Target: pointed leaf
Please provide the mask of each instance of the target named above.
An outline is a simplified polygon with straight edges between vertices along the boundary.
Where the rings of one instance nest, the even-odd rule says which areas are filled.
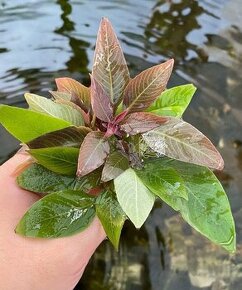
[[[69,236],[80,232],[86,229],[90,224],[95,216],[94,203],[95,199],[79,191],[66,190],[48,195],[38,201],[29,209],[16,227],[16,231],[18,234],[30,237],[47,238],[53,238]]]
[[[111,180],[117,177],[129,167],[129,161],[126,156],[124,156],[121,152],[117,151],[115,151],[109,155],[105,163],[102,173],[102,181],[106,182]]]
[[[130,135],[135,135],[140,133],[144,133],[153,129],[159,126],[167,121],[167,118],[154,115],[154,114],[143,112],[136,112],[138,113],[133,113],[129,115],[128,116],[122,123],[120,127],[125,132]]]
[[[40,164],[46,168],[54,172],[65,175],[71,175],[75,176],[77,166],[79,150],[78,148],[66,147],[50,147],[52,148],[32,149],[28,151],[37,161]]]
[[[186,84],[188,85],[183,85],[175,87],[174,87],[163,92],[147,110],[148,111],[157,115],[163,116],[167,116],[182,117],[183,114],[190,102],[196,90],[195,86],[191,84]]]
[[[77,126],[81,126],[85,124],[84,123],[82,115],[79,111],[65,104],[59,104],[55,103],[51,100],[34,94],[25,93],[25,98],[26,100],[29,105],[30,110],[46,114],[66,121],[73,125]]]
[[[174,209],[179,211],[185,220],[194,228],[213,242],[223,247],[227,250],[231,252],[235,251],[236,244],[235,227],[228,199],[224,190],[214,174],[210,170],[205,167],[198,166],[164,158],[160,158],[147,161],[142,173],[142,180],[147,187]],[[185,187],[188,194],[188,199],[186,200],[175,195],[166,194],[160,187],[161,183],[157,173],[163,168],[168,168],[166,167],[176,170],[185,183]]]
[[[126,88],[124,92],[124,104],[128,112],[130,113],[132,112],[143,111],[150,106],[166,87],[166,86],[171,74],[174,62],[174,60],[172,59],[168,61],[159,65],[154,66],[144,71],[130,81]]]
[[[118,201],[121,206],[123,210],[134,224],[136,228],[140,228],[143,224],[147,218],[153,206],[155,199],[154,194],[145,186],[141,180],[137,175],[133,169],[129,168],[115,179],[114,180],[115,189],[117,196]]]
[[[17,181],[19,186],[24,189],[30,191],[37,193],[43,196],[44,195],[52,193],[69,189],[76,190],[80,190],[86,193],[89,193],[91,189],[95,188],[100,185],[101,175],[101,170],[96,170],[89,174],[83,177],[79,178],[74,177],[70,176],[66,176],[55,173],[49,170],[38,164],[34,164],[29,167],[17,177]]]
[[[102,87],[105,93],[115,105],[119,104],[122,98],[123,92],[125,88],[129,81],[129,74],[127,65],[121,48],[118,40],[110,22],[105,18],[103,18],[100,25],[98,33],[95,52],[94,57],[94,61],[92,74],[94,78]]]
[[[113,109],[112,104],[109,97],[106,94],[106,93],[97,81],[91,76],[91,102],[93,111],[97,117],[101,120],[106,122],[110,122],[112,120],[113,116]]]
[[[101,222],[104,229],[109,239],[112,243],[116,249],[118,249],[121,231],[124,223],[126,219],[126,216],[119,204],[115,196],[112,192],[108,191],[105,191],[99,195],[96,201],[96,213],[98,217]]]
[[[90,104],[90,89],[86,87],[80,83],[73,79],[69,78],[65,77],[67,78],[58,78],[55,80],[59,92],[68,93],[71,95],[71,101],[82,107],[84,106],[87,110],[89,110]]]
[[[150,148],[159,154],[163,154],[171,158],[186,162],[192,163],[209,167],[214,168],[219,170],[223,169],[224,165],[223,159],[220,154],[208,138],[190,124],[185,122],[182,120],[173,117],[169,117],[169,120],[163,125],[153,130],[143,134],[143,138]]]
[[[79,148],[83,141],[85,137],[90,131],[90,129],[86,127],[79,127],[77,128],[73,126],[52,132],[48,133],[28,142],[27,144],[29,148],[34,149],[53,147],[57,147],[61,146],[68,147],[75,147]]]
[[[105,139],[104,138],[104,133],[95,131],[88,133],[83,142],[81,146],[78,161],[78,165],[77,176],[83,176],[91,172],[103,164],[110,150],[109,144],[107,140]]]
[[[64,128],[68,127],[70,125],[69,122],[59,119],[43,114],[20,108],[12,107],[5,105],[0,105],[0,122],[11,134],[22,142],[27,142],[44,134]]]

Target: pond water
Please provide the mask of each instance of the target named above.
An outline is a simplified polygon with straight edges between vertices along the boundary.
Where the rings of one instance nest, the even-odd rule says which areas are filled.
[[[242,289],[242,122],[242,9],[241,0],[156,0],[115,0],[111,1],[93,0],[88,1],[82,0],[68,1],[20,0],[0,1],[0,103],[26,107],[22,93],[27,91],[48,96],[48,90],[54,89],[54,78],[66,76],[72,77],[88,85],[96,34],[101,16],[106,16],[111,20],[122,44],[132,75],[152,65],[157,64],[171,57],[175,58],[175,68],[169,86],[193,82],[198,87],[198,91],[184,117],[203,132],[216,144],[223,156],[226,164],[224,171],[217,174],[226,189],[236,221],[238,248],[236,255],[231,256],[196,233],[181,220],[180,216],[166,206],[157,203],[145,225],[137,232],[130,223],[125,224],[118,254],[107,241],[103,243],[93,257],[83,277],[75,289],[96,290],[188,290],[192,289],[231,290]],[[0,127],[0,163],[4,161],[16,150],[18,143]]]

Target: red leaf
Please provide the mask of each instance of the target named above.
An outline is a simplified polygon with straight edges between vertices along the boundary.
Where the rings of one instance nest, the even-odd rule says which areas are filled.
[[[208,138],[190,124],[183,121],[174,117],[168,117],[168,121],[164,124],[153,130],[143,134],[143,139],[151,149],[160,154],[165,155],[171,158],[190,163],[192,163],[220,170],[222,170],[224,166],[224,162],[220,154]]]
[[[144,133],[153,129],[160,126],[160,125],[165,123],[168,119],[165,117],[158,116],[154,114],[145,112],[136,112],[138,113],[133,113],[129,115],[128,116],[122,123],[120,127],[122,128],[120,129],[131,135],[139,134],[140,133]]]
[[[97,117],[101,120],[106,122],[110,122],[112,120],[113,116],[113,109],[112,104],[109,97],[106,94],[103,89],[100,85],[97,80],[95,80],[91,75],[91,102],[93,111]]]
[[[86,87],[80,83],[73,79],[69,78],[58,78],[55,80],[59,92],[69,93],[72,96],[71,101],[82,107],[84,109],[88,110],[90,106],[90,89]]]
[[[78,163],[77,176],[83,176],[91,172],[103,164],[108,154],[109,154],[110,148],[109,144],[107,140],[102,137],[104,137],[104,133],[95,131],[88,133],[83,142],[81,146],[79,156]]]
[[[130,114],[132,112],[143,111],[150,106],[166,87],[166,86],[171,74],[174,62],[174,60],[172,59],[168,61],[159,65],[154,66],[144,71],[130,81],[124,92],[124,104]]]
[[[98,82],[102,87],[106,95],[110,98],[112,102],[116,105],[121,101],[124,90],[127,85],[129,81],[129,73],[128,69],[123,53],[116,35],[109,20],[105,18],[103,18],[100,25],[97,38],[92,75]]]

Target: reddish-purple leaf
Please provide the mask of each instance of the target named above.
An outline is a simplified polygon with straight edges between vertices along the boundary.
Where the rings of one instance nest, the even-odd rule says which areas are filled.
[[[222,170],[224,166],[224,162],[220,154],[208,138],[190,124],[183,121],[174,117],[168,117],[168,121],[164,124],[153,130],[142,135],[144,140],[150,148],[159,154],[165,155],[171,158],[190,163],[192,163],[220,170]]]
[[[77,176],[83,176],[91,172],[103,164],[108,154],[109,154],[110,148],[109,144],[107,140],[102,137],[104,137],[104,133],[95,131],[88,133],[83,142],[80,149],[78,163]]]
[[[123,122],[123,119],[127,116],[128,112],[126,110],[120,113],[114,118],[113,122],[116,124],[119,124],[122,120]]]
[[[144,133],[153,129],[160,126],[162,124],[164,124],[167,120],[167,118],[165,117],[158,116],[151,113],[143,112],[137,112],[131,114],[124,120],[120,126],[121,130],[122,130],[131,135],[139,134],[140,133]]]
[[[96,79],[92,76],[91,77],[91,102],[93,111],[97,117],[101,120],[106,122],[110,122],[112,120],[113,116],[113,107],[109,97],[108,97],[103,89]]]
[[[90,89],[73,79],[69,78],[58,78],[55,80],[59,92],[67,93],[71,94],[71,101],[75,103],[83,108],[85,107],[86,110],[89,110],[90,104]]]
[[[71,126],[73,127],[68,127],[63,129],[48,133],[37,138],[27,143],[28,147],[32,149],[46,148],[53,147],[58,147],[62,146],[67,147],[80,147],[86,135],[91,131],[89,128],[83,126],[76,128],[78,127]]]
[[[121,48],[119,42],[110,22],[105,18],[103,18],[100,25],[97,38],[92,75],[101,85],[104,91],[114,104],[116,105],[120,102],[122,98],[123,92],[129,81],[129,73],[127,65]]]
[[[129,168],[129,161],[126,156],[124,156],[121,152],[117,151],[115,151],[109,155],[105,163],[102,173],[102,181],[106,182],[116,178],[117,177],[124,171]]]
[[[172,59],[168,61],[159,65],[154,66],[144,71],[130,81],[126,88],[124,92],[124,104],[126,108],[129,113],[134,112],[143,111],[150,106],[153,102],[161,93],[165,89],[173,68],[174,60]]]

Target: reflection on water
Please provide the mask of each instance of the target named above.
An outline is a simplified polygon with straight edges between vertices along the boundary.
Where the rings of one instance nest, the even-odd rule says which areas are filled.
[[[202,1],[188,0],[114,0],[71,1],[65,0],[52,1],[42,0],[18,0],[0,1],[0,102],[20,106],[26,106],[22,95],[26,91],[48,95],[48,90],[54,89],[54,77],[67,76],[73,77],[88,85],[93,52],[98,25],[101,17],[106,15],[112,21],[119,37],[133,75],[150,66],[171,57],[176,59],[176,68],[169,86],[191,82],[198,86],[198,92],[184,118],[193,124],[210,137],[219,148],[225,160],[226,168],[218,177],[223,183],[229,195],[236,221],[238,237],[238,253],[232,257],[196,233],[166,206],[157,203],[151,215],[140,231],[136,232],[130,223],[125,224],[119,253],[115,252],[109,243],[104,242],[92,259],[83,278],[76,289],[115,290],[190,290],[202,289],[213,290],[234,290],[241,289],[242,277],[242,197],[241,193],[242,183],[242,129],[242,104],[241,100],[242,84],[241,66],[242,62],[242,7],[239,0]],[[17,142],[0,127],[0,162],[4,161],[17,147]]]

